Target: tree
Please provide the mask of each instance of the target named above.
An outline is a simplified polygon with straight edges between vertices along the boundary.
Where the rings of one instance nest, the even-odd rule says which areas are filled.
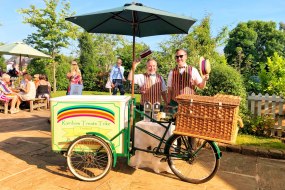
[[[46,60],[42,59],[41,59],[36,58],[32,59],[28,65],[27,70],[28,73],[32,75],[37,74],[47,74],[46,67],[47,69],[48,64],[46,64]]]
[[[189,56],[197,63],[200,56],[204,56],[208,58],[213,57],[216,52],[216,48],[217,46],[215,38],[211,38],[210,21],[210,16],[206,16],[201,22],[200,25],[194,28],[193,32],[188,35],[185,39],[185,45],[189,51]]]
[[[84,87],[87,90],[103,90],[108,77],[110,67],[115,63],[117,57],[119,56],[117,52],[117,48],[122,41],[125,41],[121,36],[108,34],[90,34],[85,32],[80,35],[79,39],[80,57],[80,65],[82,69],[83,73]]]
[[[57,65],[57,70],[56,74],[57,82],[57,89],[62,90],[67,90],[69,84],[69,80],[67,79],[66,75],[70,70],[70,64],[73,59],[74,58],[67,56],[69,57],[62,55],[59,56],[57,61],[61,63]],[[51,71],[53,70],[48,68],[54,66],[51,64],[49,64],[47,71]],[[53,73],[49,73],[48,76],[52,76]]]
[[[266,63],[261,64],[261,70],[259,74],[261,84],[264,91],[264,93],[280,95],[285,95],[285,61],[284,57],[279,56],[279,55],[275,52],[273,56],[268,58]]]
[[[44,0],[45,4],[45,8],[38,8],[34,5],[30,5],[30,7],[26,9],[20,9],[19,11],[24,17],[24,23],[28,23],[37,29],[34,33],[30,34],[25,41],[29,44],[33,46],[37,49],[46,53],[52,56],[53,68],[52,66],[53,74],[53,87],[54,93],[56,90],[56,68],[57,66],[56,59],[61,49],[68,46],[70,38],[75,39],[76,35],[78,29],[69,22],[65,21],[66,17],[74,15],[76,13],[70,13],[70,2],[62,1],[60,8],[59,5],[60,0]]]
[[[68,86],[68,82],[69,83],[66,77],[66,73],[69,71],[70,67],[70,63],[72,59],[71,57],[67,57],[63,55],[59,55],[61,56],[57,56],[57,62],[59,62],[62,64],[57,65],[57,70],[56,74],[57,82],[57,89],[60,90],[66,90]],[[32,75],[37,74],[45,74],[48,78],[49,81],[52,81],[49,79],[52,79],[53,75],[52,69],[53,65],[54,64],[50,63],[47,64],[45,59],[41,59],[35,58],[36,59],[32,59],[28,66],[27,71],[29,73]]]
[[[285,32],[285,23],[284,22],[280,22],[279,25],[279,29],[284,32]]]
[[[125,68],[126,74],[125,72],[126,76],[128,71],[129,72],[131,70],[132,66],[133,59],[132,54],[133,49],[132,44],[132,42],[126,41],[121,41],[122,45],[121,46],[117,48],[117,52],[118,56],[122,59],[123,63],[123,65]],[[136,43],[135,46],[136,49],[135,50],[136,53],[135,58],[139,58],[139,54],[143,51],[149,48],[146,44],[142,43]],[[138,73],[145,71],[145,64],[144,66],[140,67],[135,71]],[[145,62],[147,59],[148,58],[144,59],[143,58],[142,62]],[[142,65],[144,64],[139,64]]]
[[[229,34],[229,39],[224,49],[224,52],[226,56],[228,63],[236,68],[240,68],[241,73],[248,76],[257,75],[260,69],[259,64],[262,62],[266,62],[267,58],[273,56],[274,52],[277,52],[280,56],[285,56],[285,33],[277,29],[275,22],[256,21],[240,22]]]
[[[0,56],[0,71],[6,71],[6,67],[5,60],[3,56]]]
[[[176,49],[182,48],[188,51],[188,62],[189,64],[197,67],[199,60],[200,56],[203,56],[209,59],[212,64],[214,64],[217,62],[225,62],[224,57],[217,52],[217,49],[223,42],[227,33],[227,29],[225,26],[216,37],[211,37],[211,26],[210,28],[211,21],[210,16],[206,16],[199,25],[195,26],[191,32],[187,35],[173,35],[169,40],[165,42],[160,44],[161,49],[162,49],[161,53],[157,56],[159,61],[162,65],[161,71],[162,69],[165,76],[169,71],[172,68],[176,65],[175,58],[175,53]]]
[[[93,89],[94,85],[95,73],[95,67],[96,59],[94,43],[92,36],[88,33],[87,32],[83,32],[78,39],[79,43],[80,53],[79,61],[80,59],[80,70],[81,68],[82,75],[84,82],[84,88],[85,90],[89,90]]]
[[[209,80],[205,89],[201,90],[197,89],[197,93],[203,95],[212,96],[218,94],[225,94],[239,96],[241,97],[241,102],[240,106],[241,110],[241,113],[245,114],[247,110],[246,105],[246,92],[242,75],[235,69],[232,67],[226,64],[220,63],[216,63],[218,64],[213,65]]]
[[[166,79],[170,70],[175,67],[176,64],[175,59],[175,53],[176,49],[183,48],[182,44],[185,37],[185,35],[171,35],[171,38],[168,40],[164,42],[160,43],[160,45],[161,51],[154,53],[154,56],[157,60],[159,69],[159,73]]]
[[[116,62],[116,58],[119,56],[117,50],[119,45],[124,39],[122,36],[109,34],[94,34],[93,36],[93,40],[96,58],[95,67],[99,69],[100,67],[100,70],[98,71],[108,72],[111,66]],[[103,71],[102,69],[103,67]]]
[[[1,54],[0,59],[0,71],[6,71],[6,68],[5,59]],[[0,46],[4,45],[2,44],[4,43],[0,42]],[[1,22],[0,25],[1,27]]]

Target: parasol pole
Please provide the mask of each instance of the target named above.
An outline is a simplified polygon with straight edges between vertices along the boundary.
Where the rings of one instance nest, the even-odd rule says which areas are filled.
[[[131,78],[132,76],[131,91],[131,96],[133,100],[134,97],[134,72],[135,70],[133,62],[135,61],[135,36],[137,24],[135,20],[136,20],[135,17],[135,12],[133,12],[133,21],[132,25],[133,39],[132,50],[133,48],[132,55],[132,74]],[[133,116],[133,106],[135,105],[132,105],[131,112],[131,122],[132,124]]]
[[[137,24],[136,21],[136,15],[135,11],[132,12],[133,16],[132,30],[133,34],[133,43],[132,62],[132,88],[132,94],[131,96],[134,100],[134,70],[135,72],[133,61],[134,63],[135,57],[135,37]],[[131,137],[130,137],[133,142],[134,140],[134,127],[133,129],[134,123],[134,111],[135,105],[133,104],[133,100],[132,101],[132,102],[130,110],[130,133]],[[134,150],[134,141],[132,144],[132,150]]]
[[[132,61],[132,93],[131,97],[134,98],[134,73],[135,69],[133,63],[135,60],[135,39],[136,29],[138,25],[137,20],[137,16],[136,11],[132,11],[132,25],[133,41],[133,49],[132,56],[133,60]]]
[[[21,55],[20,53],[19,62],[19,68],[18,81],[19,86],[20,85],[21,77],[20,79],[22,67],[21,59]]]
[[[133,39],[133,45],[132,60],[132,82],[131,87],[132,89],[131,94],[132,92],[131,97],[134,98],[134,71],[135,71],[133,62],[135,61],[135,27],[133,27],[133,34],[134,32]]]
[[[22,68],[21,61],[21,55],[20,53],[19,64],[19,70],[20,72]]]

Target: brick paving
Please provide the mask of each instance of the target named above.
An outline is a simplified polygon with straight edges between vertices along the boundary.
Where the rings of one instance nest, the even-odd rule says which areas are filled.
[[[284,152],[273,150],[261,150],[253,148],[247,148],[240,146],[230,146],[222,145],[220,149],[224,150],[220,168],[215,177],[207,183],[196,185],[184,182],[180,180],[174,175],[167,173],[160,173],[158,174],[147,168],[135,169],[127,165],[124,158],[119,159],[118,165],[104,178],[95,182],[85,182],[77,179],[68,171],[65,158],[60,154],[52,152],[51,147],[51,136],[49,123],[47,122],[50,114],[49,111],[35,111],[31,113],[24,110],[19,113],[6,115],[0,112],[0,190],[67,190],[65,189],[76,190],[118,190],[122,189],[127,190],[140,189],[149,190],[153,189],[180,190],[189,189],[234,190],[238,189],[249,190],[265,190],[269,189],[280,190],[285,190],[284,182],[285,176],[285,160],[281,159],[270,159],[273,157],[279,158],[281,154],[284,159]]]

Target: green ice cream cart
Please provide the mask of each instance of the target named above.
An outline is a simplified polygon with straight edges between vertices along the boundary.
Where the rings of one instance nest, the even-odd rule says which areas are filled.
[[[52,150],[61,153],[66,156],[69,169],[77,178],[87,181],[93,181],[101,179],[109,172],[111,168],[116,166],[118,157],[126,157],[128,161],[138,151],[144,151],[161,157],[162,161],[167,162],[172,172],[182,180],[192,183],[202,183],[211,179],[217,171],[220,163],[221,153],[217,145],[213,140],[193,135],[195,138],[188,134],[175,131],[169,138],[165,138],[170,126],[174,124],[178,121],[173,119],[156,120],[148,118],[165,129],[162,136],[158,136],[140,127],[136,126],[134,115],[143,115],[145,114],[135,108],[135,100],[129,96],[93,95],[71,95],[51,99],[51,117],[52,139]],[[159,142],[156,147],[148,148],[149,147],[141,148],[135,147],[136,142],[135,134],[135,130],[139,130],[155,139]],[[198,172],[191,172],[193,169]]]

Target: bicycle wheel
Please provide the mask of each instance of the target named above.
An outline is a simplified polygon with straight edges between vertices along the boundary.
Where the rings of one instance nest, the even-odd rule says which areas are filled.
[[[179,177],[181,180],[196,184],[203,183],[209,180],[214,176],[218,169],[220,161],[216,156],[216,150],[213,144],[209,141],[202,139],[189,137],[189,136],[175,135],[171,137],[169,144],[166,149],[166,152],[168,160],[168,164],[175,175]]]
[[[102,178],[109,172],[112,165],[113,160],[112,153],[109,146],[105,141],[98,137],[85,135],[77,138],[72,143],[69,147],[67,153],[67,163],[69,168],[73,175],[82,180],[89,181],[93,181],[98,180]]]

